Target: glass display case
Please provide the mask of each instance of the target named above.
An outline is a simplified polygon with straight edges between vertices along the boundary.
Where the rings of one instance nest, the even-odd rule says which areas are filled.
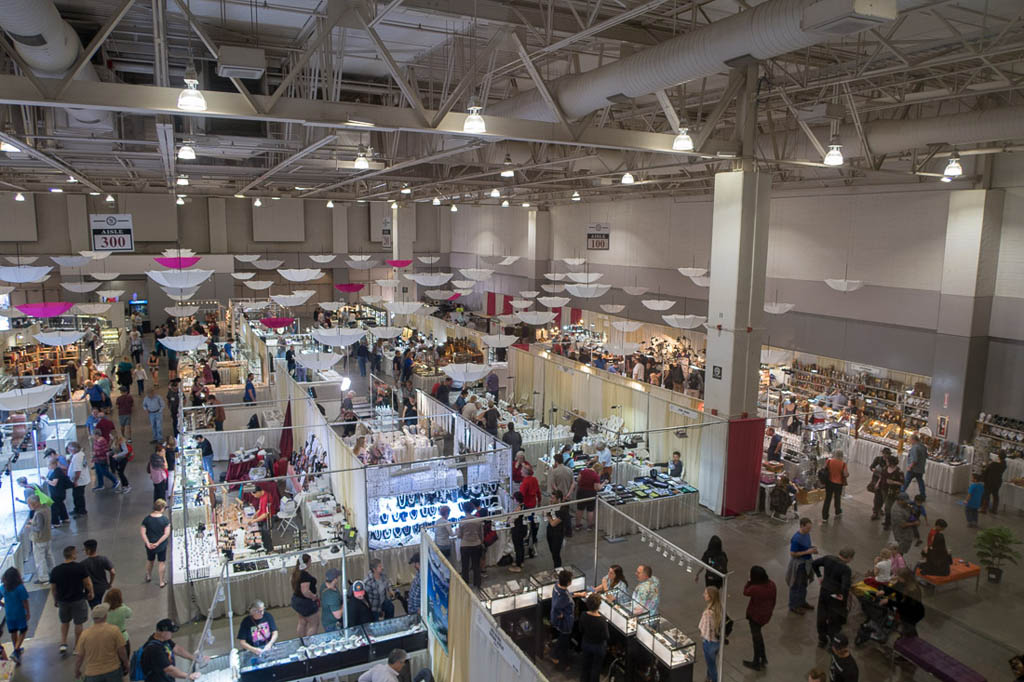
[[[615,602],[611,604],[609,621],[614,627],[627,636],[636,634],[640,621],[647,618],[649,614],[648,610],[639,602],[627,595],[622,595]]]
[[[650,651],[665,665],[670,668],[675,668],[691,664],[695,661],[696,643],[678,628],[665,618],[654,616],[640,620],[636,633],[637,640]]]
[[[361,625],[346,629],[323,633],[303,638],[304,645],[301,650],[307,662],[306,676],[317,675],[370,661],[369,641]]]
[[[305,649],[301,637],[292,640],[279,641],[270,649],[257,656],[249,652],[240,652],[240,681],[245,682],[269,682],[290,679],[299,679],[306,676],[307,667]]]
[[[401,648],[407,651],[415,651],[427,647],[427,632],[418,614],[404,616],[366,624],[363,627],[370,644],[370,655],[371,659],[386,657],[393,648]]]
[[[237,649],[225,654],[210,658],[207,662],[198,664],[196,668],[204,682],[234,682],[239,679],[239,659]],[[184,671],[189,672],[188,667],[183,667]]]
[[[481,589],[480,594],[481,601],[490,612],[495,615],[507,612],[512,610],[534,606],[539,603],[539,588],[529,579],[513,579],[489,586]]]
[[[570,593],[586,590],[586,576],[581,570],[574,566],[564,566],[560,568],[542,571],[534,574],[530,576],[530,581],[538,591],[542,600],[551,599],[553,589],[558,581],[558,573],[562,570],[568,570],[572,573],[572,577],[569,588]]]

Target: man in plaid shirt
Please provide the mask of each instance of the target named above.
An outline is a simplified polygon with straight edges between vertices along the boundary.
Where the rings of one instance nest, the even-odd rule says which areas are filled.
[[[370,571],[364,582],[366,596],[374,620],[394,618],[393,592],[389,579],[383,575],[383,565],[381,559],[370,559],[369,566]]]

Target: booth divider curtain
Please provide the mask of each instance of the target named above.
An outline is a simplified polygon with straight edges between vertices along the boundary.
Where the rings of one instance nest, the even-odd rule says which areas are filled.
[[[289,457],[294,450],[294,440],[292,430],[292,406],[290,401],[286,407],[279,444],[279,452],[285,457]]]

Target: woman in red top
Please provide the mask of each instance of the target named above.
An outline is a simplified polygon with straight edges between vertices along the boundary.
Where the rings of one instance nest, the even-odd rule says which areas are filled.
[[[743,594],[750,598],[746,612],[746,616],[750,626],[754,650],[753,661],[742,661],[744,666],[756,670],[761,670],[767,663],[764,641],[761,632],[762,627],[768,623],[771,618],[776,602],[776,586],[768,577],[764,568],[756,565],[751,567],[749,579],[744,588]]]
[[[523,497],[523,501],[522,505],[524,509],[530,509],[534,508],[538,505],[540,498],[540,488],[538,479],[534,476],[533,467],[527,462],[522,469],[523,477],[519,490]],[[536,545],[539,526],[534,514],[529,517],[530,529],[530,543],[529,556],[533,557],[535,554],[533,547]]]
[[[578,501],[576,513],[576,530],[583,530],[582,519],[585,511],[587,515],[587,524],[588,530],[594,528],[595,514],[595,498],[598,490],[602,488],[599,471],[604,469],[599,460],[595,459],[590,466],[583,469],[580,473],[577,480],[577,497]]]
[[[521,484],[524,478],[524,468],[528,465],[524,451],[520,450],[516,455],[512,468],[512,482],[517,486]]]

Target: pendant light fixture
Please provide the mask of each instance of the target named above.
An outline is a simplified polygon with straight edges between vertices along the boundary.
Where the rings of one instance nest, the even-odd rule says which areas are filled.
[[[454,213],[458,212],[458,208],[457,205],[453,204],[452,203],[450,210],[450,212]]]
[[[52,193],[63,193],[63,189],[58,187],[53,187],[48,190]]]
[[[502,201],[501,206],[502,208],[506,208],[510,205],[508,200],[506,199]]]
[[[401,194],[405,195],[409,195],[413,192],[411,188],[407,186],[403,186],[401,190],[400,191]]]
[[[503,164],[504,167],[500,174],[501,177],[506,178],[514,178],[515,173],[510,155],[506,153]]]
[[[842,152],[842,145],[839,141],[838,137],[833,137],[830,142],[828,151],[824,157],[823,162],[826,166],[835,167],[842,166],[844,162],[844,158]]]
[[[177,107],[184,111],[189,111],[199,112],[207,110],[207,104],[203,95],[198,89],[199,82],[197,73],[194,65],[190,63],[185,72],[184,79],[186,86],[179,95],[177,102]]]
[[[571,197],[571,201],[577,202],[581,201],[581,197],[578,191],[574,191]]]
[[[523,208],[528,208],[532,205],[528,202],[524,202],[521,204]]]
[[[393,211],[394,210],[398,208],[398,204],[397,201],[393,201],[390,205],[390,207]]]
[[[115,198],[110,194],[108,194],[105,198],[105,202],[108,203],[115,203]]]
[[[635,183],[635,179],[633,175],[627,170],[623,175],[621,179],[621,184],[626,185],[630,185]]]
[[[186,175],[180,175],[175,182],[179,186],[189,186],[189,180]]]
[[[262,206],[262,202],[260,198],[258,197],[254,200],[253,205],[254,207],[258,208]]]
[[[500,191],[496,188],[495,188],[490,191],[490,197],[493,198],[500,198]]]
[[[196,153],[194,148],[190,144],[186,143],[181,146],[178,151],[177,156],[178,160],[196,160]]]
[[[482,134],[486,133],[486,125],[484,119],[480,114],[482,107],[478,99],[475,95],[470,98],[467,108],[469,114],[465,120],[463,128],[463,132],[473,134]]]
[[[176,200],[176,205],[181,206],[185,204],[184,197],[186,195],[178,195],[177,199]]]
[[[694,147],[693,141],[686,128],[681,128],[673,141],[672,148],[675,151],[693,151]]]
[[[358,148],[357,156],[354,162],[354,168],[358,170],[367,170],[369,167],[366,148],[364,145],[360,144]]]
[[[74,184],[72,183],[77,183],[78,181],[74,176],[70,176],[69,174],[68,179],[68,183]]]
[[[431,203],[432,203],[433,206],[440,206],[441,202],[439,198],[438,197],[434,197]]]
[[[955,178],[962,176],[963,172],[958,152],[954,150],[951,155],[945,168],[943,174],[943,179],[948,182]]]
[[[19,147],[6,141],[2,141],[0,144],[0,151],[7,153],[16,153],[22,151]]]
[[[24,195],[20,192],[18,192],[15,196],[15,201],[19,202],[23,202],[26,200],[25,199]]]
[[[334,208],[334,204],[333,200],[328,200],[326,206],[328,208]]]

